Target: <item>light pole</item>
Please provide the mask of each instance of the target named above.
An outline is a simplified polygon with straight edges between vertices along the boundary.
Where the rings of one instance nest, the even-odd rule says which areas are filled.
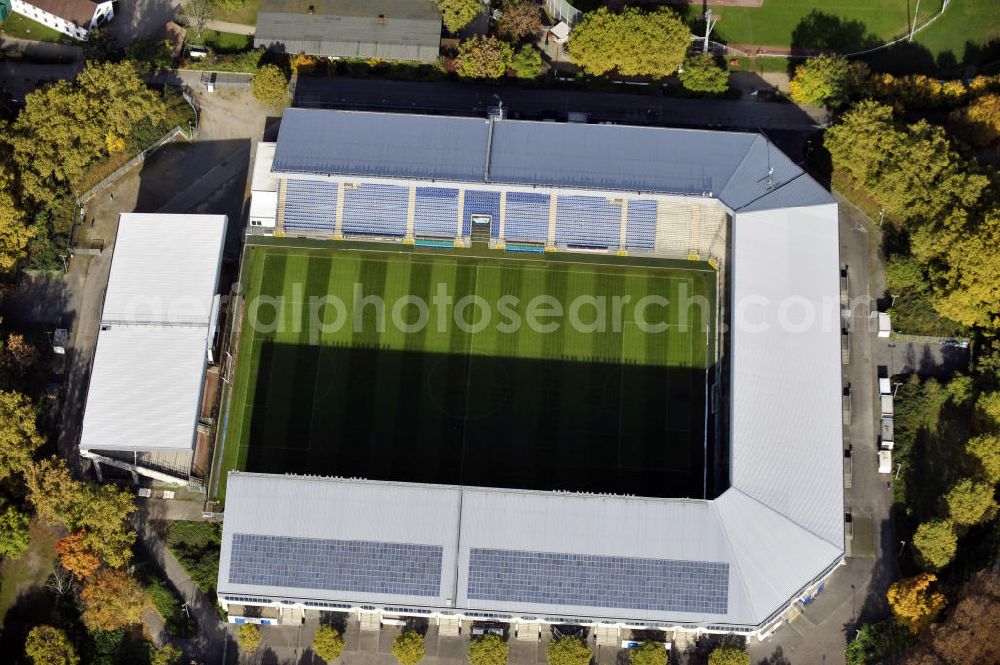
[[[703,44],[703,53],[707,54],[709,50],[709,38],[712,30],[719,19],[718,17],[713,18],[713,13],[711,9],[707,9],[704,14],[704,18],[706,23]]]
[[[915,30],[916,25],[918,18],[920,0],[916,0],[916,4],[914,13],[913,18],[911,23],[911,27],[908,39],[908,42],[912,42],[912,40]]]

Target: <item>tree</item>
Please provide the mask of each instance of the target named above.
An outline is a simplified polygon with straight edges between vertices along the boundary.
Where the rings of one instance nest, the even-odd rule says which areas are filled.
[[[56,543],[56,550],[60,557],[60,563],[67,571],[71,572],[76,579],[82,580],[87,578],[95,572],[100,566],[101,560],[87,544],[87,531],[82,529],[69,534]]]
[[[134,499],[130,493],[112,485],[97,485],[91,484],[84,486],[73,503],[71,518],[66,527],[74,530],[81,529],[86,531],[86,543],[95,554],[106,564],[114,568],[119,568],[127,564],[131,558],[133,545],[137,535],[130,527],[127,520],[136,510]]]
[[[925,291],[929,286],[924,268],[920,262],[911,256],[901,255],[894,255],[889,258],[885,266],[886,285],[890,292],[897,295],[907,290],[920,291]]]
[[[170,644],[166,644],[152,652],[150,660],[150,665],[180,665],[183,653],[177,647]]]
[[[314,636],[312,644],[313,651],[324,661],[331,662],[340,658],[345,646],[345,641],[337,629],[329,625],[323,625],[318,628]]]
[[[641,642],[636,648],[629,650],[629,661],[630,665],[667,665],[668,659],[668,653],[663,643],[649,640]]]
[[[917,550],[922,564],[933,571],[944,567],[953,559],[957,550],[957,537],[951,522],[944,520],[931,520],[920,524],[915,531],[913,538],[913,545]]]
[[[244,623],[239,626],[237,637],[237,642],[240,650],[248,653],[252,653],[258,650],[262,642],[259,629],[256,624],[248,623]]]
[[[648,12],[630,6],[617,13],[602,7],[595,11],[586,13],[574,28],[567,47],[574,62],[586,72],[593,75],[600,75],[614,71],[623,76],[641,76],[664,77],[674,73],[683,61],[690,44],[690,31],[681,18],[669,8],[658,8]]]
[[[191,23],[195,30],[195,38],[200,38],[208,21],[212,19],[216,10],[216,4],[215,0],[191,0],[182,6],[182,13]]]
[[[0,274],[6,274],[11,272],[23,258],[27,244],[35,234],[35,229],[25,224],[26,215],[19,205],[14,193],[14,177],[4,165],[0,165]]]
[[[550,640],[546,648],[546,652],[548,665],[589,665],[593,653],[584,640],[577,637],[565,636],[557,639]]]
[[[146,602],[145,594],[135,580],[123,571],[111,569],[102,569],[89,578],[84,585],[80,598],[83,609],[80,616],[85,626],[92,631],[112,631],[139,623],[141,618],[141,614]]]
[[[972,143],[977,146],[987,146],[1000,139],[1000,95],[994,94],[988,94],[977,98],[964,108],[952,113],[951,118],[959,127],[962,134]]]
[[[994,484],[1000,483],[1000,435],[994,434],[981,435],[970,439],[966,445],[966,452],[978,462],[984,476],[989,483]]]
[[[470,643],[467,655],[468,661],[473,665],[506,665],[509,657],[509,645],[502,637],[492,634],[487,634],[474,638]]]
[[[791,98],[797,103],[836,109],[844,106],[858,90],[863,74],[842,55],[821,55],[809,59],[795,69],[795,73],[790,85]]]
[[[916,576],[899,580],[890,586],[887,593],[887,598],[893,613],[899,623],[909,629],[913,634],[917,634],[925,627],[931,623],[946,605],[946,599],[941,593],[930,590],[930,586],[937,578],[933,573],[922,573]]]
[[[11,559],[18,559],[30,545],[29,517],[13,506],[8,506],[0,515],[0,556],[5,556]]]
[[[943,259],[933,263],[937,287],[933,303],[935,310],[942,315],[965,325],[993,329],[1000,328],[1000,263],[995,259],[994,250],[1000,243],[1000,209],[988,211],[982,221],[972,223],[954,238],[946,240],[937,234],[930,235],[947,243],[943,250]],[[1000,407],[994,419],[1000,421]]]
[[[48,625],[40,625],[32,628],[27,637],[25,644],[25,653],[31,660],[34,665],[78,665],[80,661],[72,644],[67,636],[63,631]]]
[[[479,0],[435,0],[442,14],[442,22],[449,33],[456,33],[464,28],[476,18],[483,9],[483,6]]]
[[[543,63],[540,51],[534,45],[528,44],[518,49],[513,58],[511,66],[517,78],[529,79],[538,77],[541,72]]]
[[[401,665],[416,665],[425,657],[425,646],[423,636],[413,630],[405,630],[395,637],[392,647],[392,654]]]
[[[107,136],[123,141],[131,136],[135,127],[141,122],[148,122],[154,125],[163,124],[166,120],[166,107],[161,97],[147,86],[131,61],[126,60],[118,63],[90,63],[77,77],[76,84],[87,98],[99,100],[100,104],[99,114],[95,119],[99,118],[101,128],[105,131],[105,144],[109,143]]]
[[[17,392],[9,391],[0,391],[0,480],[8,477],[13,474],[24,472],[31,464],[34,453],[42,445],[43,441],[36,428],[36,409],[27,397]]]
[[[959,525],[970,526],[986,521],[996,514],[997,504],[994,498],[994,488],[992,484],[967,478],[958,482],[946,493],[945,498],[952,521]]]
[[[515,43],[527,37],[537,35],[541,29],[541,6],[533,0],[504,0],[501,5],[501,15],[497,23],[497,30],[499,35]]]
[[[678,75],[684,88],[693,92],[713,94],[722,94],[728,90],[728,81],[729,75],[727,70],[717,65],[712,57],[708,55],[695,55],[686,59]]]
[[[265,104],[273,106],[287,102],[288,94],[287,90],[288,82],[283,72],[276,65],[262,65],[253,76],[252,83],[252,90],[254,97]]]
[[[976,408],[979,413],[987,419],[995,426],[1000,424],[1000,391],[983,392],[976,401]]]
[[[459,76],[467,78],[499,78],[504,76],[513,63],[513,51],[510,45],[494,37],[477,35],[464,41],[459,45],[456,60],[456,66]]]
[[[894,123],[893,108],[866,100],[845,113],[841,122],[826,131],[824,143],[832,158],[835,169],[848,175],[874,197],[891,217],[903,223],[921,224],[911,238],[913,254],[926,263],[937,257],[966,230],[967,210],[975,210],[990,181],[955,151],[943,129],[921,120],[904,128]],[[927,248],[928,254],[920,254],[919,247]],[[927,235],[921,243],[921,231]]]
[[[749,653],[734,645],[719,645],[709,654],[708,665],[750,665]]]
[[[53,456],[29,466],[25,473],[25,481],[29,491],[28,500],[33,506],[38,516],[48,522],[63,522],[70,518],[71,508],[79,492],[81,483],[73,478],[64,460]]]

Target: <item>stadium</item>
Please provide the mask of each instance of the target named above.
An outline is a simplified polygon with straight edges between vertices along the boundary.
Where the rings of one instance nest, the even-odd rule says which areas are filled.
[[[276,142],[257,146],[249,224],[223,369],[227,384],[208,493],[226,509],[217,593],[232,621],[293,622],[318,611],[354,611],[368,627],[403,617],[429,617],[448,635],[470,621],[506,622],[520,639],[536,639],[544,624],[591,625],[596,638],[615,642],[624,628],[767,634],[796,601],[814,592],[844,556],[837,205],[826,191],[761,135],[654,128],[287,109]]]

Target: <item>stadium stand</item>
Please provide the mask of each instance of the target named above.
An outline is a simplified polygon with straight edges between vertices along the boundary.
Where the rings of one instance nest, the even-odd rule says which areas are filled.
[[[323,181],[288,179],[284,200],[284,226],[287,231],[312,233],[333,234],[335,227],[335,215],[338,191],[338,183],[330,181]]]
[[[567,246],[582,246],[616,248],[619,243],[622,214],[623,199],[610,200],[606,197],[563,195],[557,198],[556,244]]]
[[[458,214],[458,202],[459,190],[454,188],[417,187],[415,200],[414,233],[418,236],[431,236],[456,237]]]
[[[533,242],[543,243],[547,242],[551,195],[545,194],[514,192],[507,192],[503,237],[508,241]]]
[[[349,234],[373,236],[402,236],[406,234],[409,193],[407,187],[370,183],[360,183],[353,186],[344,185],[343,231]]]
[[[491,237],[495,238],[499,237],[500,192],[496,191],[476,190],[466,190],[464,195],[463,218],[463,236],[471,236],[472,220],[472,215],[489,215],[493,223],[491,227]]]
[[[652,200],[630,199],[628,203],[627,218],[626,249],[638,251],[654,251],[656,244],[656,224],[657,202]]]

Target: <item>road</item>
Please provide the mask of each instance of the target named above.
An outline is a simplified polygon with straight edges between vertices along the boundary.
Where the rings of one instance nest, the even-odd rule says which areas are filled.
[[[626,124],[649,124],[685,127],[813,131],[828,120],[826,112],[820,109],[799,107],[795,105],[761,101],[688,99],[665,97],[658,94],[636,94],[567,89],[542,89],[448,81],[422,82],[336,77],[301,77],[297,83],[293,105],[308,108],[339,108],[484,116],[487,108],[502,102],[512,118],[565,120],[567,112],[587,112],[593,122],[611,121]]]

